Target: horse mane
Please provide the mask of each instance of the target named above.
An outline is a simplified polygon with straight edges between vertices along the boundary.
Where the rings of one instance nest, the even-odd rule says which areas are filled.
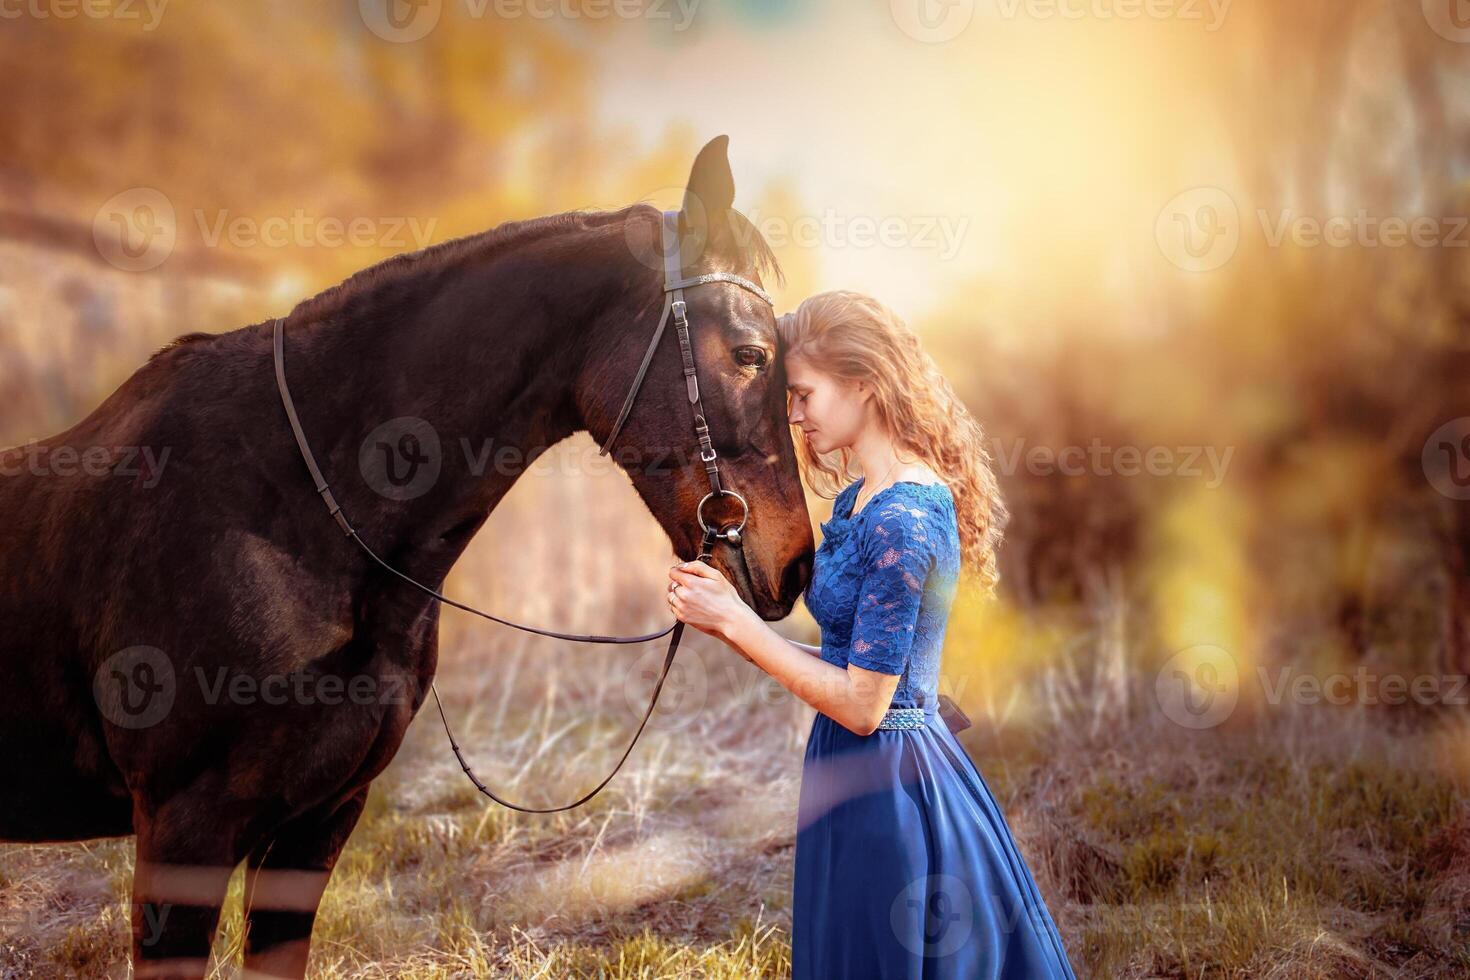
[[[634,209],[651,207],[640,202],[615,211],[576,210],[518,221],[508,221],[488,230],[438,243],[416,251],[395,255],[352,275],[340,283],[298,303],[291,314],[309,322],[338,312],[350,303],[371,293],[384,284],[398,281],[405,277],[434,271],[514,245],[568,231],[586,231],[626,222]],[[739,241],[746,242],[757,271],[771,275],[784,286],[785,277],[773,250],[757,228],[742,214],[732,209],[728,212],[731,226]]]
[[[473,257],[479,257],[510,246],[571,230],[585,231],[625,222],[635,209],[647,208],[654,214],[659,213],[646,203],[637,203],[615,211],[578,210],[503,223],[491,229],[437,243],[415,251],[397,254],[355,273],[339,283],[297,303],[290,315],[305,323],[329,318],[385,286],[412,276],[441,270]],[[730,224],[739,241],[743,241],[758,272],[771,275],[783,286],[786,279],[772,248],[759,231],[743,214],[732,209],[728,213]],[[220,335],[193,332],[172,341],[153,354],[154,360],[179,347]]]
[[[217,336],[206,332],[193,332],[173,339],[153,353],[150,357],[150,362],[158,359],[176,349],[190,344],[213,339]]]
[[[343,281],[299,302],[290,315],[310,322],[337,313],[354,301],[375,292],[380,286],[412,276],[444,269],[471,257],[483,255],[515,243],[539,239],[568,229],[586,229],[620,214],[616,212],[572,211],[559,214],[503,223],[493,228],[434,244],[421,249],[392,256],[353,274]]]

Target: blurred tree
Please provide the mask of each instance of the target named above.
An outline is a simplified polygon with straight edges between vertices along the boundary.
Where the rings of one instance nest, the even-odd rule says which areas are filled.
[[[1238,200],[1246,229],[1240,254],[1224,271],[1227,295],[1195,324],[1220,338],[1219,350],[1254,385],[1276,388],[1291,415],[1250,434],[1262,460],[1272,463],[1280,492],[1281,465],[1312,444],[1313,469],[1296,471],[1318,497],[1317,515],[1283,527],[1268,484],[1257,488],[1262,540],[1254,553],[1268,566],[1292,542],[1325,535],[1315,581],[1332,592],[1329,618],[1350,656],[1365,658],[1397,605],[1424,602],[1430,595],[1417,577],[1385,581],[1388,557],[1396,549],[1417,548],[1436,555],[1444,579],[1438,665],[1454,672],[1470,672],[1470,589],[1464,556],[1470,551],[1469,503],[1445,499],[1428,485],[1422,459],[1425,438],[1443,422],[1470,415],[1470,349],[1465,250],[1444,239],[1429,247],[1386,247],[1377,224],[1346,247],[1264,242],[1251,224],[1290,217],[1432,218],[1444,235],[1469,212],[1463,180],[1470,167],[1470,141],[1464,140],[1470,106],[1456,96],[1470,78],[1462,47],[1431,30],[1421,5],[1377,0],[1304,0],[1290,4],[1252,4],[1233,7],[1224,42],[1195,39],[1197,96],[1225,119],[1241,184]],[[1396,513],[1404,499],[1419,501],[1416,516]],[[1290,622],[1295,613],[1278,605],[1272,618]],[[1352,487],[1328,486],[1331,479],[1351,481]]]

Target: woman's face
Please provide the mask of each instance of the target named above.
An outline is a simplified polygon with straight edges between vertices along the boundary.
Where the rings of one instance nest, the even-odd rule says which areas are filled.
[[[825,453],[854,444],[868,422],[868,403],[872,391],[860,382],[846,382],[817,369],[801,354],[791,354],[784,358],[790,401],[788,420],[793,426],[800,426],[807,435],[812,449],[818,453]]]

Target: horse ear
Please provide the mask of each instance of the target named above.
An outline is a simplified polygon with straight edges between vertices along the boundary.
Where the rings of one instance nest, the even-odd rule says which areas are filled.
[[[728,159],[728,136],[720,135],[709,141],[696,157],[687,186],[681,214],[682,222],[690,232],[696,232],[710,226],[733,206],[734,182]]]

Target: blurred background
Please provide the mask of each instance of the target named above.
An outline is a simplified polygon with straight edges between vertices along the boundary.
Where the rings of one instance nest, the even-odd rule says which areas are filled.
[[[962,738],[1009,815],[1081,975],[1104,977],[1456,977],[1470,975],[1470,729],[1470,144],[1470,8],[1461,0],[350,0],[208,4],[193,0],[12,0],[0,10],[0,445],[18,446],[74,425],[172,337],[253,324],[383,258],[510,221],[570,210],[677,205],[696,150],[728,133],[738,207],[772,243],[785,271],[778,312],[823,289],[858,289],[883,299],[911,324],[988,432],[1012,517],[995,601],[962,596],[948,629],[942,686],[977,722]],[[811,710],[718,643],[699,637],[686,646],[646,738],[608,793],[573,813],[533,818],[482,805],[423,716],[372,801],[329,891],[312,963],[321,976],[785,976],[796,790]],[[521,479],[454,573],[451,595],[523,621],[598,633],[660,628],[669,544],[623,478],[581,433]],[[446,610],[440,685],[483,777],[532,806],[564,803],[608,769],[641,715],[663,649],[578,648],[502,630]],[[85,848],[0,846],[0,975],[124,975],[131,848],[114,841]],[[239,952],[237,908],[227,913],[218,952]],[[802,607],[780,629],[818,641]],[[811,498],[814,528],[831,502]]]

